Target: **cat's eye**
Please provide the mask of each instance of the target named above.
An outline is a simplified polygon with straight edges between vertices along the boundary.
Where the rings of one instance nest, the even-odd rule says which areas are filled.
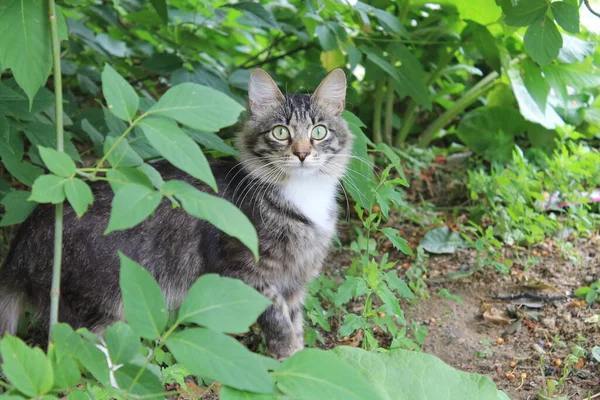
[[[278,140],[285,140],[289,138],[290,134],[289,129],[284,126],[280,125],[279,125],[272,129],[272,131],[273,137]]]
[[[311,138],[315,140],[322,140],[327,135],[327,131],[326,127],[322,125],[318,125],[313,128],[311,132]]]

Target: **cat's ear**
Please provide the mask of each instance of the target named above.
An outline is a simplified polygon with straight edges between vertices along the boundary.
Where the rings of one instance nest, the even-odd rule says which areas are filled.
[[[320,84],[312,96],[311,100],[335,115],[340,115],[345,107],[346,85],[346,78],[345,74],[341,68],[336,68],[327,75]]]
[[[257,69],[251,72],[248,86],[249,100],[249,104],[251,112],[254,115],[261,114],[281,105],[286,101],[283,95],[272,78],[270,77],[268,73],[261,69]]]

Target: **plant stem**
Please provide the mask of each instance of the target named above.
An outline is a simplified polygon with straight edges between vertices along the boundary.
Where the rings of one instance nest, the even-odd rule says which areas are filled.
[[[373,119],[373,139],[376,144],[379,144],[383,142],[381,128],[381,119],[383,104],[383,98],[384,82],[380,81],[376,83],[375,98],[374,110]]]
[[[498,72],[493,71],[480,81],[455,102],[453,106],[448,109],[429,125],[419,138],[419,145],[425,147],[429,145],[438,131],[445,127],[452,119],[477,100],[481,96],[495,86],[496,80],[499,76]]]
[[[106,170],[101,167],[108,157],[116,148],[121,141],[126,138],[126,137],[141,119],[145,118],[150,113],[145,113],[133,121],[127,129],[117,139],[92,170],[92,175],[95,176],[99,171]]]
[[[392,127],[394,106],[395,94],[393,80],[390,76],[387,84],[387,92],[385,108],[384,134],[384,138],[386,143],[391,146],[393,145],[393,125]]]
[[[58,36],[58,30],[56,18],[56,9],[54,0],[48,0],[53,66],[53,71],[55,98],[55,118],[56,140],[56,149],[60,152],[64,152],[63,111],[62,80],[61,74],[60,55],[60,42]],[[51,291],[50,294],[51,300],[49,330],[49,339],[53,326],[57,323],[58,319],[60,288],[61,265],[62,255],[63,217],[63,203],[56,204],[55,215],[54,244],[53,271]]]

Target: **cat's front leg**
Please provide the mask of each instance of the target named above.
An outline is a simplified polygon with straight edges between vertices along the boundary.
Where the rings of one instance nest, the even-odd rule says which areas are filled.
[[[281,360],[289,357],[298,351],[302,350],[304,346],[302,323],[302,308],[295,308],[291,310],[283,296],[279,295],[271,297],[273,304],[267,308],[259,318],[258,322],[266,337],[268,350],[277,358]]]

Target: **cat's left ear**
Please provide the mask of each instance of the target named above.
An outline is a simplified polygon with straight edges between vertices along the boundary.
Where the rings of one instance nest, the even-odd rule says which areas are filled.
[[[312,96],[312,101],[318,104],[325,109],[335,115],[340,115],[345,107],[346,85],[346,78],[345,74],[341,68],[336,68],[329,73],[322,81]]]

